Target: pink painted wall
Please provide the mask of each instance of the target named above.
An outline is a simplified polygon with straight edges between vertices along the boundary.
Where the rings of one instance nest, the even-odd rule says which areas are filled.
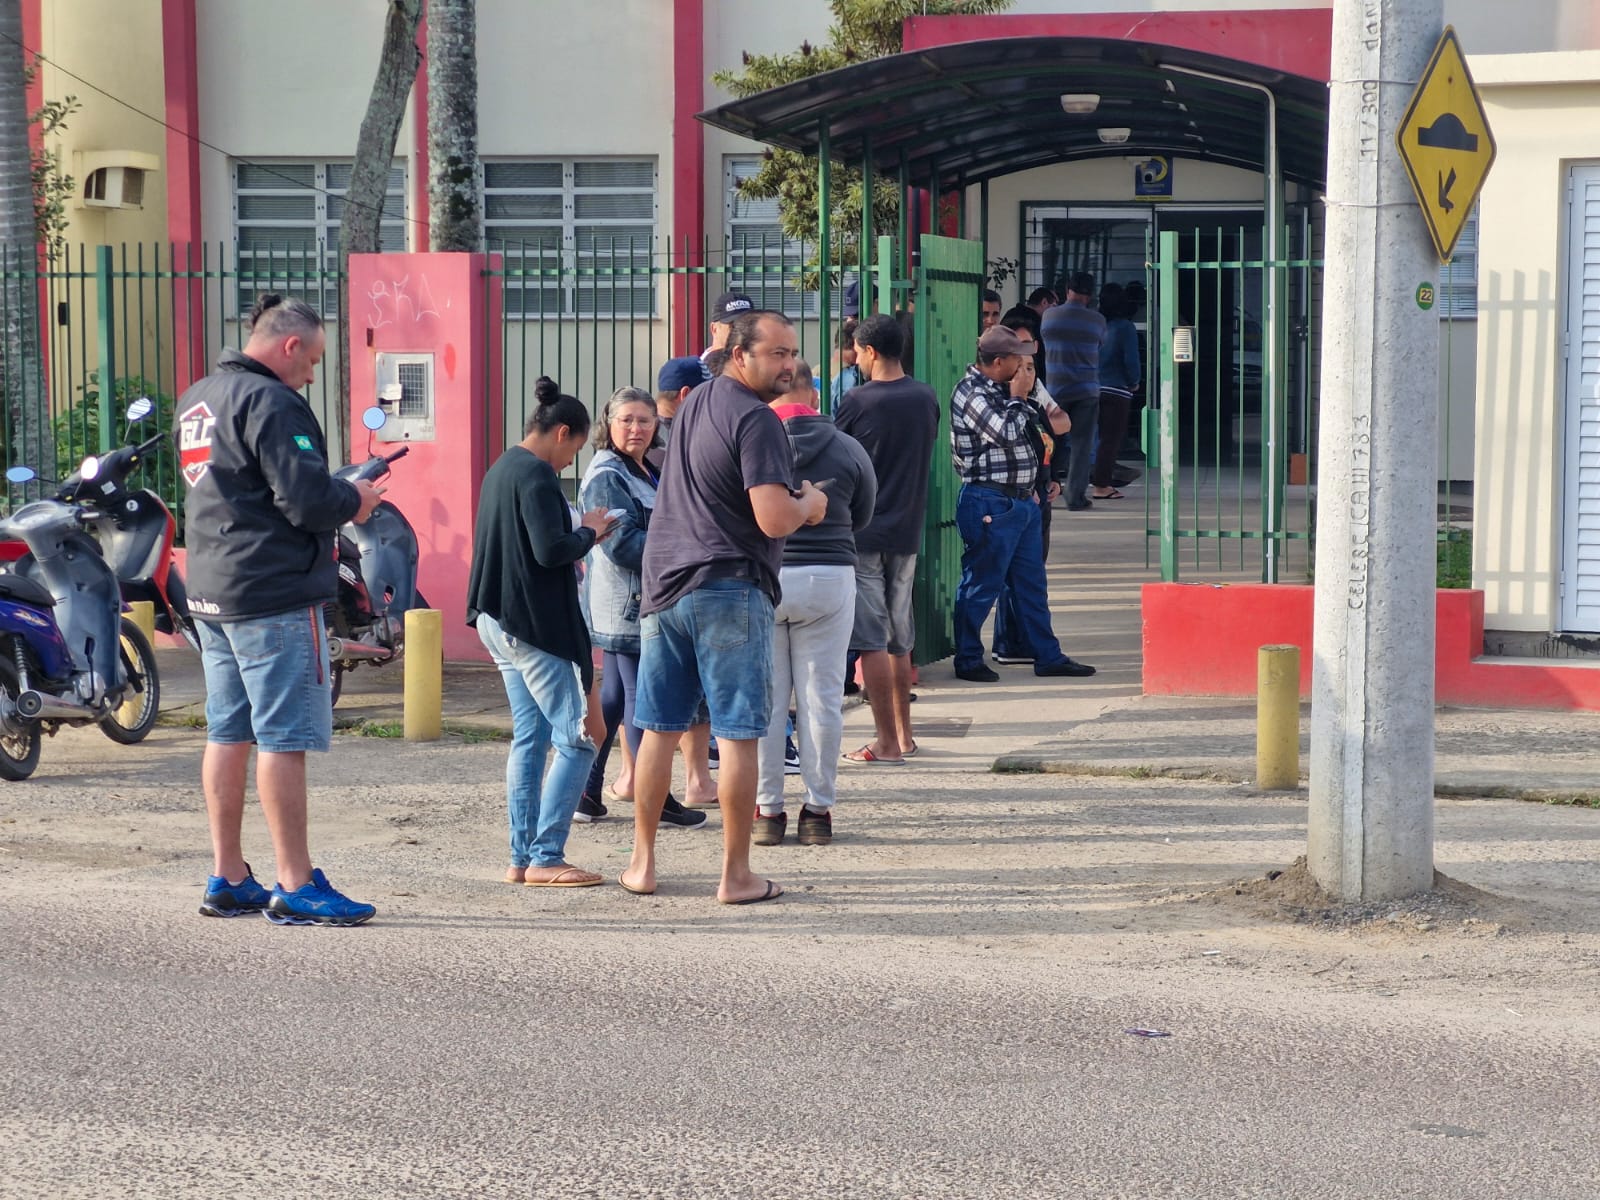
[[[414,526],[420,543],[419,587],[431,605],[442,612],[446,658],[488,661],[475,631],[465,624],[466,588],[480,484],[489,464],[503,451],[501,352],[501,276],[483,274],[500,256],[458,253],[352,254],[350,264],[351,443],[354,458],[361,458],[369,438],[359,414],[376,401],[376,353],[381,352],[422,352],[434,355],[435,440],[415,442],[384,483],[388,495]],[[372,452],[390,454],[398,445],[373,439]]]

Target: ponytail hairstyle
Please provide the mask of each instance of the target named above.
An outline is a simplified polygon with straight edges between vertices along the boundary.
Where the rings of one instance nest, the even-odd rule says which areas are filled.
[[[537,407],[527,420],[524,430],[524,437],[536,432],[547,433],[559,426],[566,426],[572,436],[581,440],[588,437],[591,425],[591,417],[584,405],[572,396],[560,393],[558,384],[547,376],[541,376],[536,381],[534,391]]]

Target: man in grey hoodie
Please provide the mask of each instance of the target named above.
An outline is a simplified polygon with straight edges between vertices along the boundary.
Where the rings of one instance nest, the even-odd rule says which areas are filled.
[[[780,573],[782,598],[774,613],[771,719],[766,736],[760,740],[755,845],[780,845],[788,826],[784,803],[785,735],[791,692],[795,700],[800,764],[806,794],[797,825],[798,844],[825,845],[831,841],[837,765],[840,754],[844,668],[855,613],[855,534],[872,520],[878,491],[873,465],[861,445],[817,412],[817,393],[811,386],[798,386],[770,406],[782,420],[794,457],[795,479],[812,479],[827,495],[827,511],[821,523],[800,528],[786,538]],[[810,375],[809,367],[797,362],[796,379]]]

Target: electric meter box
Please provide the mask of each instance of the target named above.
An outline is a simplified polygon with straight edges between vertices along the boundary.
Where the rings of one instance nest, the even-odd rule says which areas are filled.
[[[377,440],[385,442],[432,442],[435,438],[434,354],[429,353],[378,352],[375,357],[376,399],[388,419],[375,435]]]

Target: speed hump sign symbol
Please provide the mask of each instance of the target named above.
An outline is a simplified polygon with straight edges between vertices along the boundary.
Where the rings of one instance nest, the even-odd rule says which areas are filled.
[[[1396,142],[1441,261],[1448,261],[1495,157],[1497,149],[1479,96],[1453,29],[1447,26],[1418,84],[1396,134]]]

